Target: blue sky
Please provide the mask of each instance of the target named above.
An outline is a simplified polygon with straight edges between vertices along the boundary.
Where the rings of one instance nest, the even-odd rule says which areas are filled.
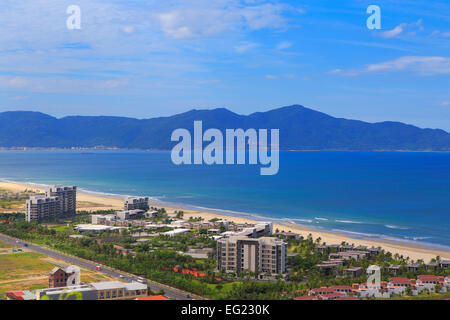
[[[145,118],[169,115],[193,109],[224,107],[241,114],[263,111],[286,105],[299,104],[336,116],[371,121],[396,120],[424,127],[450,129],[450,2],[441,0],[433,1],[382,0],[366,1],[350,0],[344,1],[194,0],[189,1],[119,0],[104,1],[96,0],[3,0],[0,4],[0,110],[36,110],[60,117],[67,115],[112,115]],[[373,3],[381,8],[381,30],[368,30],[366,8]],[[81,9],[81,30],[68,30],[66,9],[69,5],[78,5]]]

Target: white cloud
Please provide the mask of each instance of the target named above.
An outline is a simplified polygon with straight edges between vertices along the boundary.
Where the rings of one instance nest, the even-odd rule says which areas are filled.
[[[26,90],[33,92],[91,92],[97,89],[103,92],[113,92],[112,88],[122,87],[127,90],[146,91],[148,87],[154,87],[162,83],[169,88],[184,83],[197,84],[196,80],[203,79],[209,70],[209,63],[219,60],[218,56],[231,48],[235,53],[243,53],[257,47],[257,43],[251,41],[248,32],[265,28],[278,30],[286,27],[285,13],[290,10],[295,14],[295,9],[278,1],[264,0],[196,0],[140,1],[118,0],[111,2],[100,0],[76,0],[81,9],[81,30],[67,30],[66,25],[68,2],[59,0],[2,0],[0,4],[0,18],[2,29],[0,36],[0,71],[0,87],[13,91]],[[194,39],[191,41],[174,41],[174,39]]]
[[[296,75],[294,74],[288,74],[272,75],[270,74],[265,76],[265,79],[271,80],[282,79],[292,79],[296,78]]]
[[[386,31],[381,33],[381,36],[385,38],[394,38],[400,35],[406,31],[408,30],[412,30],[407,33],[408,36],[415,36],[418,30],[421,31],[423,30],[423,21],[424,20],[420,19],[416,22],[412,23],[408,24],[409,23],[403,23],[395,27],[394,29]]]
[[[403,25],[398,25],[400,26],[397,26],[393,29],[382,33],[382,36],[386,38],[391,38],[395,37],[399,35],[403,32]]]
[[[123,29],[124,32],[129,34],[134,32],[135,30],[136,29],[132,26],[124,26]]]
[[[449,106],[450,105],[450,101],[444,101],[439,105],[444,106]]]
[[[290,48],[292,45],[292,43],[287,41],[283,41],[279,43],[276,48],[278,49],[276,50],[282,50]]]
[[[175,5],[161,11],[155,15],[160,24],[162,31],[168,36],[175,39],[180,39],[210,37],[226,32],[239,32],[243,30],[257,30],[265,28],[282,28],[286,27],[287,23],[282,13],[292,8],[282,4],[272,4],[265,1],[246,1],[242,2],[234,0],[221,0],[217,1],[201,0],[191,2],[180,1]]]
[[[438,30],[434,30],[431,34],[430,36],[434,37],[435,36],[447,38],[450,37],[450,32],[442,32]]]
[[[337,69],[330,72],[330,73],[339,74],[347,76],[354,76],[366,73],[372,73],[376,72],[381,73],[406,71],[428,76],[433,75],[446,74],[450,74],[450,58],[437,56],[405,56],[394,60],[373,64],[368,65],[366,68],[358,70],[345,70]]]
[[[435,56],[424,57],[420,56],[406,56],[394,60],[376,64],[368,65],[367,70],[368,72],[375,71],[402,71],[404,70],[417,72],[421,74],[425,74],[429,75],[436,74],[450,74],[450,58]]]
[[[246,43],[242,43],[234,47],[235,51],[239,53],[244,53],[250,50],[259,46],[259,44],[250,42],[244,42]]]

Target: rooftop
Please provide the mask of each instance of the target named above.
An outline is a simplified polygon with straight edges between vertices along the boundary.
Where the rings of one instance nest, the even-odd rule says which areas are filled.
[[[123,288],[129,290],[143,290],[147,289],[147,285],[137,282],[125,283],[117,281],[105,281],[103,282],[91,283],[92,287],[93,287],[97,290],[106,290],[119,288]]]

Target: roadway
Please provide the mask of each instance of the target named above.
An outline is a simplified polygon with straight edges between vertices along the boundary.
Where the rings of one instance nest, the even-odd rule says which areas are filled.
[[[35,252],[44,254],[58,260],[64,261],[72,265],[76,265],[83,268],[94,271],[103,273],[109,276],[120,280],[129,282],[134,281],[138,281],[139,277],[117,270],[101,265],[101,270],[96,270],[96,268],[99,264],[94,262],[79,258],[39,245],[33,244],[23,240],[7,236],[3,234],[0,234],[0,240],[17,246],[21,246]],[[195,296],[185,291],[146,279],[144,279],[152,292],[158,292],[163,289],[166,297],[178,300],[193,300]],[[27,243],[27,247],[24,247],[24,243]],[[200,296],[195,298],[201,298]]]

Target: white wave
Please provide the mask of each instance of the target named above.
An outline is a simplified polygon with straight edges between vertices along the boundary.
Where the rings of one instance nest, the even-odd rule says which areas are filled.
[[[291,219],[294,221],[305,222],[309,223],[313,223],[314,221],[310,219],[301,219],[295,218],[297,219]]]
[[[327,221],[329,220],[327,218],[315,217],[314,219],[316,220]]]
[[[363,237],[368,238],[377,238],[383,236],[380,234],[374,234],[358,232],[345,230],[339,229],[332,229],[332,231],[340,233],[348,234],[350,235]]]
[[[337,222],[341,223],[356,224],[360,224],[363,222],[348,220],[334,220]]]
[[[391,229],[395,229],[406,230],[410,228],[400,226],[392,225],[386,225],[384,226]]]

